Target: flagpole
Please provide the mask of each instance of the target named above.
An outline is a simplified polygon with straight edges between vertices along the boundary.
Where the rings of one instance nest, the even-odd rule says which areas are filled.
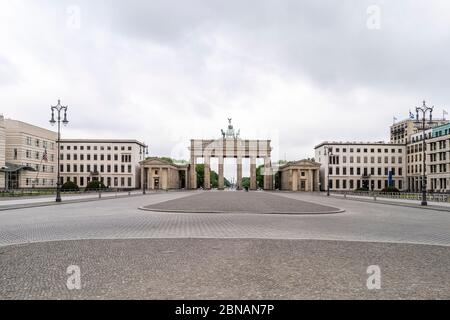
[[[36,181],[38,184],[39,170],[42,164],[43,159],[42,157],[39,166],[38,164],[37,172],[35,180],[35,184],[34,182],[33,187],[34,189],[34,185],[36,184]]]

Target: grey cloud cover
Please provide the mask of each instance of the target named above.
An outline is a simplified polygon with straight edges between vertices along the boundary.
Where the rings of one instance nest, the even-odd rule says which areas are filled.
[[[233,117],[243,136],[264,138],[275,137],[275,150],[279,156],[297,159],[313,155],[313,145],[323,140],[382,140],[387,138],[392,116],[406,117],[409,110],[426,98],[440,110],[449,106],[450,42],[450,4],[445,1],[138,1],[4,1],[0,15],[0,112],[6,116],[48,127],[48,108],[59,98],[70,107],[71,124],[64,132],[65,136],[134,138],[147,141],[153,155],[171,155],[191,138],[219,136],[228,116]],[[381,10],[381,30],[369,30],[366,25],[368,16],[366,10],[371,5],[378,5]],[[70,15],[66,9],[73,4],[81,11],[79,29],[66,26]]]

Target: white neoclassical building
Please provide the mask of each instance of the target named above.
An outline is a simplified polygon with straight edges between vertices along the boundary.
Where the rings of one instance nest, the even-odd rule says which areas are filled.
[[[80,187],[86,187],[89,182],[96,180],[103,182],[107,186],[112,188],[129,189],[141,188],[140,162],[144,159],[148,150],[146,144],[135,140],[107,139],[62,139],[60,147],[60,172],[62,183],[69,181],[76,183]]]
[[[381,190],[389,185],[397,188],[401,190],[407,190],[406,175],[406,148],[405,144],[399,144],[380,142],[323,142],[315,147],[315,160],[321,164],[320,174],[321,190],[326,190],[328,178],[330,182],[330,189],[339,191],[352,190],[363,188],[369,190]]]

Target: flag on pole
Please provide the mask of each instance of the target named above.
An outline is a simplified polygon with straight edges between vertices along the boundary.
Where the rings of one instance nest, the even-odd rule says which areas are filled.
[[[48,162],[47,148],[46,150],[45,148],[42,159],[43,161]]]

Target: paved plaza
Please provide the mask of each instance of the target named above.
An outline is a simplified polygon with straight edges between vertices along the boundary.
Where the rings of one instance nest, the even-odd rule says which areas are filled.
[[[216,192],[215,191],[202,193],[186,198],[177,199],[142,207],[142,209],[147,210],[165,212],[213,213],[246,213],[269,214],[329,214],[343,212],[343,210],[334,207],[326,206],[315,203],[288,198],[264,192],[250,192],[246,194],[242,192]]]
[[[450,214],[446,212],[333,198],[311,193],[213,192],[192,192],[156,193],[139,196],[4,211],[0,211],[0,298],[7,299],[72,298],[76,299],[141,298],[164,299],[250,298],[261,299],[345,298],[393,299],[450,298],[450,275],[448,271],[450,256]],[[246,202],[249,207],[258,208],[253,202],[261,196],[279,203],[296,203],[300,206],[332,207],[345,210],[334,214],[267,214],[230,212],[216,213],[192,213],[145,211],[138,208],[157,205],[166,206],[175,203],[196,203],[201,198],[235,197],[237,207]],[[70,291],[66,286],[68,265],[80,266],[82,289]],[[367,285],[367,266],[378,265],[381,271],[381,290],[368,290]],[[217,201],[211,202],[218,209],[222,209]]]

